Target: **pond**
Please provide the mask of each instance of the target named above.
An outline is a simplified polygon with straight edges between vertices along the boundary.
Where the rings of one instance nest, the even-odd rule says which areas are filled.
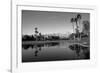
[[[90,59],[90,51],[89,47],[86,47],[79,44],[70,43],[66,41],[60,41],[58,42],[50,42],[46,43],[32,44],[22,44],[22,62],[34,62],[49,61],[53,61],[68,60],[85,60],[83,59],[87,60],[85,59]]]

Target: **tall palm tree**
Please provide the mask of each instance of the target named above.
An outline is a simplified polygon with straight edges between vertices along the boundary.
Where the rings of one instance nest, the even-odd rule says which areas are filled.
[[[79,28],[78,23],[78,18],[76,18],[78,17],[74,18],[76,23],[76,28],[78,29]]]
[[[82,17],[81,14],[77,14],[77,19],[79,27],[79,30],[81,30],[81,26],[80,21]],[[79,36],[81,40],[81,33]]]
[[[81,37],[79,32],[80,26],[79,28],[81,17],[80,13],[79,15],[78,13],[76,17],[75,16],[76,28],[76,34],[78,34],[78,38],[79,36],[81,40]]]
[[[81,16],[81,14],[77,14],[77,18],[79,19],[83,18]]]
[[[81,28],[80,24],[80,21],[82,17],[81,14],[77,14],[77,18],[78,24]]]
[[[75,30],[74,26],[75,18],[71,18],[71,22],[73,27],[73,32],[74,34],[75,32],[74,29]],[[73,36],[74,38],[75,41],[75,35]]]
[[[81,14],[76,14],[78,15],[74,18],[71,18],[71,22],[73,25],[73,33],[74,31],[74,26],[73,22],[77,23],[76,24],[76,30],[75,28],[76,34],[80,35],[79,34],[79,28],[81,17],[82,17]],[[80,39],[82,38],[80,37],[79,35]]]
[[[76,35],[78,35],[77,39],[79,36],[79,29],[78,22],[78,18],[77,17],[73,18],[75,19],[76,26],[76,30],[75,28]]]
[[[38,40],[37,35],[38,37],[38,33],[39,33],[37,29],[39,28],[35,27],[35,31],[36,41]]]
[[[72,22],[75,22],[74,18],[71,18],[71,22],[73,27],[73,34],[74,32],[74,23]]]
[[[75,18],[76,26],[79,31],[80,19],[81,21],[81,16],[82,15],[78,14],[77,15]]]

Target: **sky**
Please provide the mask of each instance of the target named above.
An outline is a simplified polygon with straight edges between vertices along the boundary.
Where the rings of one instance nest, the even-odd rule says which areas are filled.
[[[35,29],[33,28],[37,27],[39,32],[43,33],[41,34],[46,34],[59,33],[63,33],[61,34],[66,33],[72,33],[73,31],[73,27],[71,22],[70,21],[71,18],[75,18],[75,15],[76,17],[78,13],[72,12],[52,12],[48,11],[50,12],[46,11],[40,11],[26,10],[22,10],[22,34],[25,35],[25,34],[30,35],[34,34],[35,32],[34,33]],[[81,21],[81,25],[82,25],[82,21],[87,20],[89,21],[90,19],[90,14],[88,13],[80,13],[82,17]]]

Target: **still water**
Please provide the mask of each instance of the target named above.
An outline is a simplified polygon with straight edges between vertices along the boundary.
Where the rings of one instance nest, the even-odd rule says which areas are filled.
[[[52,61],[67,60],[77,60],[86,59],[90,59],[90,54],[89,47],[80,46],[79,44],[75,44],[69,43],[66,41],[61,41],[63,42],[59,41],[61,42],[52,42],[48,43],[34,44],[23,44],[22,47],[22,62],[32,62],[47,61]]]

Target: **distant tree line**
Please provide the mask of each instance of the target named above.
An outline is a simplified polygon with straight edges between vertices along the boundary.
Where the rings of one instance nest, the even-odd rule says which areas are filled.
[[[36,35],[38,36],[32,35],[23,35],[22,37],[22,41],[47,41],[60,40],[64,40],[68,38],[58,36],[56,35],[52,36],[54,35],[43,36],[45,35]]]
[[[38,29],[39,28],[35,27],[35,32],[34,30],[35,34],[31,35],[22,35],[22,41],[46,41],[50,40],[48,41],[57,40],[65,40],[67,38],[65,37],[61,37],[57,35],[42,35],[42,33],[38,31]]]

